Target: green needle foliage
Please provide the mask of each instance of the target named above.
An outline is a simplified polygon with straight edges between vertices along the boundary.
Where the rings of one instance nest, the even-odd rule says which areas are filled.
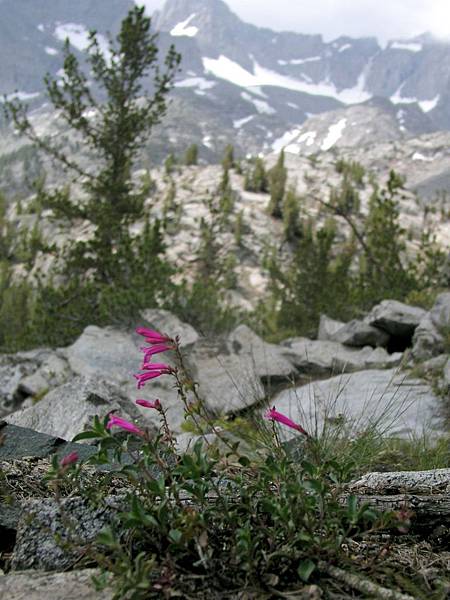
[[[160,68],[155,34],[150,33],[150,20],[144,16],[144,8],[135,8],[130,11],[122,23],[120,31],[115,41],[110,40],[108,53],[102,49],[95,31],[91,31],[87,57],[92,85],[83,71],[67,40],[64,51],[63,76],[59,80],[47,75],[45,81],[48,97],[66,124],[80,136],[87,151],[100,160],[100,168],[94,173],[89,168],[69,157],[56,145],[36,133],[27,115],[27,107],[18,100],[5,102],[5,111],[19,132],[26,136],[41,149],[79,177],[88,198],[82,205],[71,198],[66,198],[64,203],[54,201],[54,195],[47,196],[47,205],[54,205],[69,218],[76,216],[88,220],[96,227],[93,239],[79,243],[75,253],[81,270],[91,269],[95,280],[110,284],[124,268],[120,248],[127,245],[129,223],[143,216],[143,194],[133,186],[131,178],[132,170],[142,145],[152,128],[160,121],[166,110],[166,97],[181,59],[172,45],[164,61],[164,71]],[[150,96],[144,89],[144,79],[153,74],[153,92]]]
[[[153,127],[160,122],[166,111],[167,97],[180,61],[180,56],[172,45],[163,60],[159,57],[155,34],[151,32],[151,20],[144,16],[144,8],[135,7],[126,15],[116,39],[110,38],[108,51],[101,47],[96,32],[92,30],[86,56],[88,75],[84,72],[67,39],[64,50],[63,75],[59,80],[47,75],[44,80],[48,96],[55,109],[83,148],[82,159],[70,157],[55,140],[40,136],[35,130],[27,114],[27,106],[18,100],[6,101],[4,105],[5,113],[19,132],[27,137],[39,149],[51,157],[77,180],[85,193],[82,199],[71,194],[68,187],[47,191],[40,187],[37,197],[41,206],[52,208],[56,217],[64,219],[70,224],[82,218],[93,226],[93,234],[89,239],[70,243],[65,253],[62,272],[54,273],[31,292],[28,303],[31,307],[24,319],[24,338],[40,344],[52,342],[61,334],[58,343],[68,342],[88,324],[97,324],[131,318],[136,309],[157,304],[167,287],[171,270],[162,259],[164,249],[157,222],[145,225],[144,201],[148,194],[148,182],[133,183],[132,174],[141,149]],[[130,225],[138,220],[146,226],[142,235],[135,240],[130,233]],[[52,286],[51,279],[55,274],[62,283],[56,288]],[[95,172],[91,167],[90,157],[95,157]],[[19,343],[21,332],[17,330],[15,344]],[[64,321],[66,325],[61,331],[57,324]],[[54,320],[49,330],[49,318]]]

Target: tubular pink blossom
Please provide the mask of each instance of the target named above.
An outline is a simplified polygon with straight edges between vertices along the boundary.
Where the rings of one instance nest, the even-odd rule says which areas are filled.
[[[154,401],[150,401],[143,399],[138,399],[134,402],[138,405],[148,408],[159,410],[161,409],[161,404],[158,398]]]
[[[142,347],[141,350],[144,354],[144,362],[147,362],[153,355],[171,350],[173,350],[174,347],[175,346],[161,343],[153,345],[149,347]]]
[[[276,421],[280,423],[296,430],[308,437],[310,436],[305,429],[301,426],[290,419],[290,418],[275,410],[275,407],[267,410],[264,416],[265,419],[272,420]]]
[[[173,369],[170,365],[163,363],[147,363],[143,362],[142,370],[153,371],[161,371],[169,373],[173,371]]]
[[[118,427],[126,431],[142,436],[144,436],[144,432],[134,424],[129,422],[122,418],[114,415],[109,415],[109,420],[106,426],[107,429],[111,429],[113,427]]]
[[[134,374],[134,377],[137,379],[138,383],[137,385],[138,389],[141,389],[145,383],[145,382],[158,377],[165,374],[169,374],[173,371],[165,370],[157,370],[153,371],[150,371],[146,373],[138,374]]]
[[[77,452],[73,451],[64,457],[61,461],[61,466],[64,467],[71,465],[75,463],[79,460],[79,456]]]
[[[166,343],[173,343],[173,339],[166,335],[160,333],[155,330],[150,329],[143,327],[139,327],[135,330],[138,334],[143,336],[146,338],[146,342],[151,344]]]

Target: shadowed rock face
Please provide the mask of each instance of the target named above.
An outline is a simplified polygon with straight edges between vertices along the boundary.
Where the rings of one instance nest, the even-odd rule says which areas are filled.
[[[450,293],[447,292],[439,295],[436,300],[435,304],[429,312],[425,314],[415,331],[413,339],[413,347],[412,351],[413,355],[416,360],[426,360],[438,355],[445,351],[450,329]]]

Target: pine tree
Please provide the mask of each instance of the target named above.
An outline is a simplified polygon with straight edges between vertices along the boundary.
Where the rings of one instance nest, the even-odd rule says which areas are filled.
[[[165,71],[160,70],[155,34],[150,33],[151,20],[144,16],[144,8],[135,7],[129,11],[115,40],[110,41],[108,53],[104,53],[95,30],[90,33],[90,42],[86,56],[90,73],[84,73],[67,40],[64,49],[64,74],[57,80],[48,75],[44,78],[50,102],[70,128],[77,133],[86,150],[98,158],[94,169],[86,168],[83,164],[68,156],[60,146],[36,133],[27,115],[27,107],[17,99],[5,103],[5,111],[19,132],[25,135],[37,146],[79,177],[89,199],[81,205],[71,198],[63,204],[54,194],[47,195],[47,203],[71,219],[75,216],[86,219],[96,226],[93,240],[79,243],[72,258],[76,256],[80,270],[90,270],[95,280],[106,284],[129,270],[120,249],[129,246],[128,226],[131,222],[143,216],[143,194],[133,186],[131,174],[141,147],[153,127],[160,121],[166,110],[166,97],[181,59],[172,45],[165,58]],[[144,89],[142,80],[153,72],[153,91],[150,96]]]
[[[222,160],[222,165],[223,169],[227,171],[232,168],[234,167],[235,163],[234,154],[234,150],[233,145],[229,144],[225,147],[224,156]]]
[[[259,157],[255,159],[253,167],[246,174],[244,184],[244,190],[260,193],[267,193],[269,189],[269,183],[267,174],[265,168],[264,161]]]
[[[191,144],[187,149],[184,156],[184,164],[187,166],[197,165],[198,161],[198,148],[197,144]]]
[[[268,210],[270,215],[276,218],[282,218],[282,206],[287,179],[287,171],[284,165],[284,149],[280,153],[277,163],[269,172],[270,190],[270,200]]]
[[[360,262],[360,284],[363,304],[370,306],[382,299],[388,297],[396,299],[403,299],[415,286],[414,278],[405,259],[406,233],[399,223],[399,213],[397,196],[403,185],[403,180],[392,170],[385,190],[375,186],[369,202],[369,212],[365,221],[364,234],[365,247]]]

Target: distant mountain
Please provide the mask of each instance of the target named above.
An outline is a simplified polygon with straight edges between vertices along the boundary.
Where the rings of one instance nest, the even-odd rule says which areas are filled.
[[[159,132],[158,146],[161,156],[172,145],[179,150],[195,141],[199,144],[202,157],[208,161],[217,158],[226,143],[233,142],[241,153],[267,151],[278,148],[285,140],[292,152],[307,153],[330,149],[334,144],[362,145],[377,141],[401,139],[441,130],[450,130],[450,46],[425,35],[409,40],[394,40],[382,49],[375,38],[356,39],[344,37],[325,43],[321,36],[287,32],[277,32],[242,22],[222,0],[167,0],[163,9],[154,15],[153,24],[160,32],[160,43],[162,52],[173,42],[183,56],[182,69],[176,80],[171,110]],[[116,32],[123,17],[133,4],[132,0],[0,0],[0,48],[2,59],[0,74],[0,92],[9,94],[17,90],[24,98],[31,97],[36,105],[42,103],[42,75],[47,71],[55,75],[61,67],[61,47],[67,35],[82,60],[88,31],[94,28],[103,34]],[[332,111],[331,116],[319,116]]]

